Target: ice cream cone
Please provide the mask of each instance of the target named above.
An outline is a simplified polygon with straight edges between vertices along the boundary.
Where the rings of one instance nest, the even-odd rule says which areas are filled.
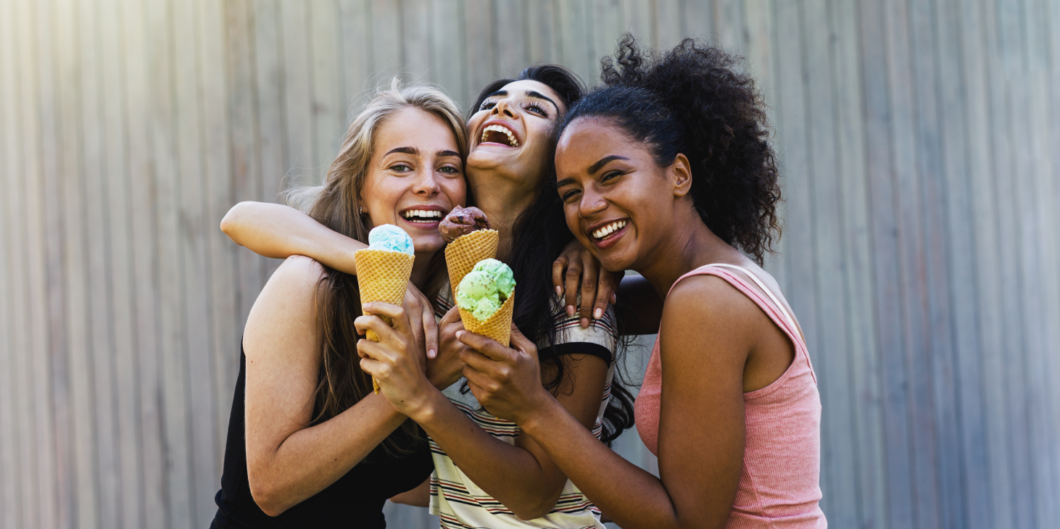
[[[405,296],[415,257],[408,253],[383,250],[363,249],[353,253],[357,272],[360,298],[362,303],[379,301],[401,306]],[[379,338],[374,331],[368,330],[366,336],[367,340],[378,342]],[[373,391],[379,394],[380,388],[373,376]],[[392,323],[384,317],[388,324]]]
[[[458,308],[465,329],[476,334],[488,337],[506,346],[510,346],[510,334],[514,308],[514,293],[505,300],[505,301],[495,313],[485,320],[481,321],[475,318],[473,312]]]
[[[455,299],[456,288],[465,275],[470,272],[479,261],[495,257],[499,242],[499,234],[496,230],[489,229],[475,231],[466,235],[461,236],[447,245],[445,252],[446,262],[452,291]]]

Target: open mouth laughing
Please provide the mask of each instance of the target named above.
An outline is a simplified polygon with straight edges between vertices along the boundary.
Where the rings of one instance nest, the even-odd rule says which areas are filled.
[[[497,144],[509,147],[517,147],[521,144],[514,132],[508,127],[498,123],[494,123],[485,127],[480,138],[480,144]]]

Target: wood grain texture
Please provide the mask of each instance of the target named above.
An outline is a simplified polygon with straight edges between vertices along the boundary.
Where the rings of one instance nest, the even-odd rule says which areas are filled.
[[[767,105],[782,176],[784,235],[766,262],[806,331],[822,397],[822,507],[835,527],[1051,527],[1060,483],[1060,389],[1053,388],[1060,366],[1060,174],[1060,9],[1047,0],[883,0],[786,2],[773,0],[349,0],[293,1],[0,0],[0,371],[0,525],[16,527],[202,527],[213,517],[241,329],[260,288],[277,264],[232,244],[216,227],[237,200],[275,200],[295,180],[313,184],[322,178],[350,121],[372,91],[397,75],[407,82],[435,82],[465,108],[484,84],[535,63],[560,63],[592,85],[598,83],[600,56],[610,55],[623,31],[665,50],[691,34],[742,56]],[[388,522],[396,527],[438,527],[424,509],[387,504]],[[651,471],[658,463],[631,430],[614,445],[619,453]],[[646,364],[651,336],[627,352],[626,367],[636,380]]]

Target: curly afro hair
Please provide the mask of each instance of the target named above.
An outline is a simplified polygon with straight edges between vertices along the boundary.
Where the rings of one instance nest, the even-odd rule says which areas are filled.
[[[723,240],[761,263],[782,231],[775,209],[781,197],[774,151],[768,141],[769,131],[763,100],[750,77],[733,69],[741,60],[718,48],[687,39],[661,56],[641,49],[632,35],[627,34],[621,39],[614,59],[606,57],[601,60],[603,86],[584,97],[570,110],[557,131],[557,137],[568,124],[579,118],[600,117],[612,121],[634,139],[648,145],[658,166],[663,167],[672,164],[678,154],[684,154],[691,164],[693,181],[690,193],[695,208],[709,229]]]

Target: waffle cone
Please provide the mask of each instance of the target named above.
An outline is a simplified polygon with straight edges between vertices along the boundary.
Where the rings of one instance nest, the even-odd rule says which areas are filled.
[[[495,257],[499,242],[499,233],[495,230],[490,229],[486,230],[478,230],[462,236],[447,245],[445,252],[446,262],[452,291],[455,299],[455,292],[462,278],[469,273],[478,262],[485,259]]]
[[[415,256],[401,252],[381,250],[364,249],[355,252],[354,257],[358,278],[359,291],[361,303],[376,302],[384,302],[402,306],[414,262]],[[380,337],[370,330],[365,334],[368,340],[378,342]],[[380,388],[373,376],[373,391],[379,394]]]
[[[459,308],[459,313],[465,329],[476,334],[488,337],[506,346],[510,346],[510,334],[514,308],[514,293],[508,297],[499,309],[487,319],[481,321],[475,318],[472,312]]]

